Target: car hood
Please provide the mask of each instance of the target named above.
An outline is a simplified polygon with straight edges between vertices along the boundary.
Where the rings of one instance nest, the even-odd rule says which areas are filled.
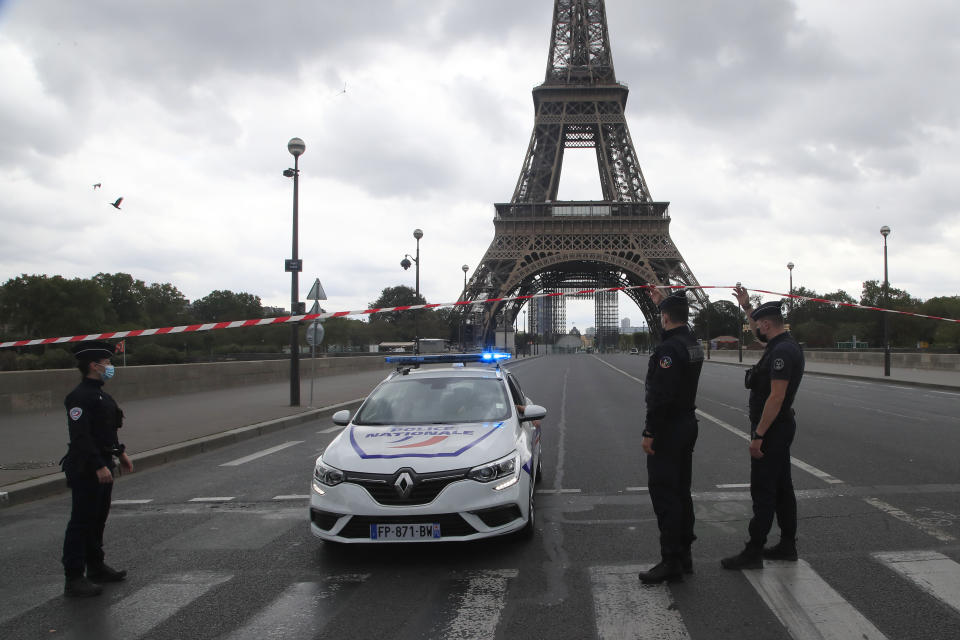
[[[508,454],[516,447],[517,434],[513,419],[499,422],[465,423],[448,425],[400,426],[347,426],[328,447],[322,457],[326,463],[343,470],[376,473],[392,473],[402,467],[411,467],[421,472],[427,472],[471,467],[491,461]]]

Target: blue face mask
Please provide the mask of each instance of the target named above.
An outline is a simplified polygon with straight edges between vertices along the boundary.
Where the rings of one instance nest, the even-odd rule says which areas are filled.
[[[101,376],[103,380],[108,380],[113,377],[114,377],[115,373],[115,367],[111,364],[107,364],[109,365],[104,365],[104,370]]]

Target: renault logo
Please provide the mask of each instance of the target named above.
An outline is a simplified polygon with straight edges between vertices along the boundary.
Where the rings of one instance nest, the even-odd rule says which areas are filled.
[[[410,474],[404,471],[397,478],[394,483],[395,490],[400,498],[404,499],[408,499],[413,489],[414,483],[413,479]]]

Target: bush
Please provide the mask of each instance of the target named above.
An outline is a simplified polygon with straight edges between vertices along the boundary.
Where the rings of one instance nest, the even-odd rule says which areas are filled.
[[[43,369],[41,356],[33,354],[21,354],[17,360],[17,370],[32,370]]]
[[[170,364],[179,363],[183,362],[183,354],[178,350],[153,344],[146,344],[128,352],[127,357],[127,363],[133,365]]]
[[[71,353],[63,349],[54,348],[52,349],[47,349],[41,357],[40,355],[41,368],[46,369],[67,369],[75,367],[77,361]]]

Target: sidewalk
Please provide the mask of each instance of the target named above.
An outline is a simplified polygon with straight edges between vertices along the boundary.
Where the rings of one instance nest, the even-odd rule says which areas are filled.
[[[892,383],[940,388],[948,390],[960,390],[960,373],[953,371],[918,369],[892,368],[890,377],[884,376],[883,368],[863,365],[828,363],[813,361],[808,359],[805,364],[805,372],[825,375]],[[737,351],[711,350],[709,362],[747,367],[756,363],[759,359],[761,351],[744,351],[742,364],[738,362],[738,355]]]
[[[314,403],[310,408],[310,381],[301,381],[300,407],[290,407],[290,383],[251,386],[124,402],[123,397],[115,397],[125,414],[125,424],[118,437],[127,447],[136,468],[142,469],[243,439],[313,419],[325,412],[318,410],[361,399],[390,372],[381,370],[317,378],[314,383]],[[68,439],[65,410],[0,416],[0,506],[34,499],[65,490],[64,477],[57,463],[67,450]]]

